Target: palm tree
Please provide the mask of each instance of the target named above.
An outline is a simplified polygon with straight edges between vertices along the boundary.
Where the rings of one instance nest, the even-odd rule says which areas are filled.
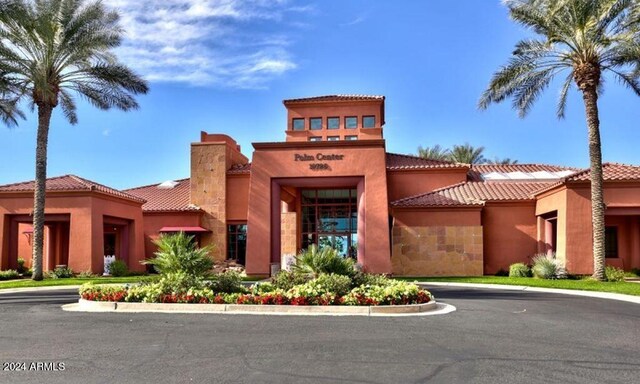
[[[0,119],[6,126],[14,126],[18,124],[18,118],[24,118],[25,116],[23,112],[18,107],[18,97],[15,96],[13,92],[15,89],[9,78],[2,74],[0,74]]]
[[[518,164],[518,160],[516,160],[509,158],[500,158],[496,157],[492,160],[487,160],[487,163],[491,164],[506,165],[511,165]]]
[[[77,123],[75,92],[97,108],[105,110],[114,107],[125,111],[135,109],[139,106],[132,95],[145,93],[149,90],[146,82],[117,60],[111,50],[120,44],[123,31],[118,23],[119,17],[116,12],[107,10],[101,1],[69,0],[0,0],[0,71],[14,79],[15,89],[13,93],[18,101],[25,101],[37,109],[38,119],[33,224],[33,280],[42,280],[42,258],[48,133],[53,110],[59,105],[67,120],[72,124]]]
[[[604,212],[602,163],[598,98],[603,89],[603,75],[608,73],[640,96],[640,17],[638,0],[504,0],[512,19],[536,33],[537,38],[519,41],[509,62],[495,73],[487,89],[480,99],[479,106],[483,110],[493,103],[501,102],[508,98],[513,98],[513,106],[523,118],[538,97],[560,73],[566,71],[557,107],[557,116],[563,119],[568,93],[574,82],[582,96],[585,108],[588,133],[591,176],[591,192],[593,237],[594,279],[604,280],[605,255],[604,250]]]
[[[431,147],[426,147],[424,148],[421,146],[418,147],[418,156],[427,159],[444,161],[449,159],[450,151],[441,147],[441,146],[437,144]]]
[[[483,155],[484,149],[486,149],[482,146],[478,147],[474,147],[467,143],[461,145],[454,145],[450,152],[449,159],[456,162],[470,164],[480,164],[486,162],[486,160]]]

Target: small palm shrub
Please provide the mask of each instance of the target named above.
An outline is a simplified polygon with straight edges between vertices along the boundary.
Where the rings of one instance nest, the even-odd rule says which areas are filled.
[[[114,261],[110,263],[108,268],[109,270],[109,274],[114,277],[120,277],[127,276],[129,272],[127,264],[122,260],[114,260]]]
[[[292,271],[280,270],[276,275],[271,278],[271,282],[275,287],[277,289],[281,289],[286,291],[292,288],[297,285],[301,285],[306,283],[313,278],[308,275],[303,274],[299,274]]]
[[[175,234],[163,235],[157,240],[153,242],[158,248],[154,258],[145,261],[144,263],[152,265],[157,272],[161,274],[184,272],[191,275],[201,277],[213,267],[213,260],[209,257],[210,249],[209,247],[198,248],[192,236],[185,235],[182,231]]]
[[[0,280],[6,280],[15,279],[19,277],[19,273],[15,270],[7,270],[3,271],[0,271]]]
[[[25,273],[27,269],[25,267],[25,259],[20,257],[17,260],[17,271],[19,274],[23,274]]]
[[[533,266],[531,270],[534,277],[544,279],[553,279],[558,277],[558,272],[561,272],[555,259],[549,257],[545,254],[537,254],[532,258]]]
[[[624,281],[625,273],[622,269],[611,266],[606,266],[605,269],[605,275],[606,281],[613,282],[617,282]]]
[[[320,250],[314,243],[307,249],[302,251],[296,258],[296,262],[291,268],[294,273],[310,275],[316,277],[323,273],[328,274],[334,273],[334,274],[351,276],[355,271],[355,267],[353,259],[348,258],[344,258],[338,254],[337,250],[329,247],[324,247]]]
[[[236,271],[227,271],[222,273],[218,274],[212,276],[209,285],[212,291],[222,293],[241,293],[246,291],[246,290],[242,283],[242,277],[240,273]]]
[[[74,275],[73,271],[69,268],[65,266],[63,267],[57,267],[52,271],[48,274],[48,277],[55,279],[66,278],[70,278]]]
[[[531,277],[532,274],[529,266],[523,263],[517,263],[510,265],[509,272],[509,277]]]

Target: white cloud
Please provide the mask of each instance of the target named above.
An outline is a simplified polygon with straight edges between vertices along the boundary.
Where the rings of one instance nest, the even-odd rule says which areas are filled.
[[[290,6],[288,0],[112,0],[106,3],[120,12],[122,25],[126,32],[126,36],[121,47],[116,50],[121,60],[152,81],[188,83],[194,85],[217,86],[240,88],[262,88],[272,79],[296,68],[291,49],[291,38],[286,30],[285,21],[302,19],[304,15],[314,12],[312,6]]]

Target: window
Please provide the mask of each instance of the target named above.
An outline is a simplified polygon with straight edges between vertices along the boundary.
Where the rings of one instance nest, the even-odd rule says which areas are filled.
[[[313,130],[318,130],[322,129],[322,118],[310,118],[310,129]]]
[[[339,136],[328,136],[327,139],[329,141],[339,141]]]
[[[345,136],[345,140],[349,141],[353,141],[358,140],[358,136],[352,135],[350,136]]]
[[[305,129],[305,122],[303,118],[293,118],[292,122],[293,130],[299,131]]]
[[[336,249],[341,256],[357,258],[358,211],[357,204],[357,189],[351,189],[306,189],[301,191],[301,208],[300,223],[302,242],[302,248],[307,248],[312,244],[316,244],[321,249],[327,247]]]
[[[244,265],[245,263],[246,250],[247,228],[247,224],[229,224],[228,229],[227,259],[234,260],[240,264]]]
[[[605,258],[618,258],[618,227],[605,227]]]
[[[310,138],[309,136],[309,141],[313,142],[322,141],[322,137],[316,136],[311,136]]]
[[[375,116],[364,116],[363,119],[363,125],[362,123],[363,128],[375,128]]]
[[[328,129],[339,129],[340,120],[339,117],[330,117],[327,119],[327,123]]]
[[[357,117],[345,117],[345,128],[350,129],[352,129],[357,128]]]

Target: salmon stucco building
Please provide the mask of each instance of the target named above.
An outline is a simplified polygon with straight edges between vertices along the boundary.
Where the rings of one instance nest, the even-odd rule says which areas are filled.
[[[592,274],[589,170],[542,164],[463,164],[387,152],[384,136],[385,98],[381,96],[334,95],[286,100],[287,124],[283,142],[254,143],[251,163],[234,139],[224,134],[201,133],[199,141],[191,144],[191,170],[188,178],[120,191],[73,175],[48,178],[45,217],[45,269],[66,264],[75,271],[102,272],[105,254],[124,260],[132,270],[145,270],[141,262],[155,253],[154,242],[161,234],[182,231],[194,235],[202,245],[215,245],[212,257],[219,261],[234,260],[244,265],[248,274],[266,276],[278,269],[286,255],[293,255],[312,244],[334,247],[345,257],[354,257],[366,271],[404,276],[468,276],[498,273],[516,262],[529,262],[534,253],[552,253],[573,274]],[[640,267],[640,166],[604,163],[607,263],[627,270]],[[19,256],[30,264],[33,181],[0,186],[0,269],[16,268]]]

